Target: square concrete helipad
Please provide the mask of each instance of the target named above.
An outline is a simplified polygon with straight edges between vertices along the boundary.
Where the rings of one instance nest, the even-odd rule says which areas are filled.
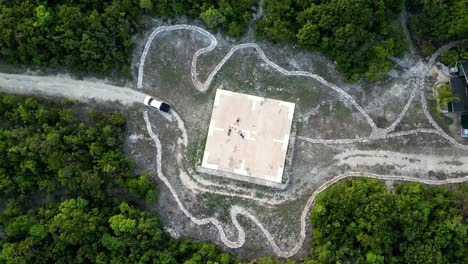
[[[295,105],[292,103],[270,99],[218,89],[216,93],[206,144],[201,167],[202,171],[216,175],[223,176],[270,186],[281,183]]]

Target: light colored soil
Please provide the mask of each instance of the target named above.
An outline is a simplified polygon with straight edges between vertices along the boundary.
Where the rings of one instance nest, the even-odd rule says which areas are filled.
[[[0,86],[2,91],[18,94],[31,94],[47,96],[52,96],[65,97],[79,101],[88,102],[91,100],[101,101],[117,101],[122,104],[129,106],[135,103],[141,103],[146,95],[138,91],[128,88],[115,86],[103,83],[99,80],[76,80],[64,75],[52,76],[38,76],[0,73]]]

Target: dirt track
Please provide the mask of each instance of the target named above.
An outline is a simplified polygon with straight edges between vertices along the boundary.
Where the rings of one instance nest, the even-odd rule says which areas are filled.
[[[65,97],[83,102],[87,102],[92,100],[101,101],[117,101],[124,105],[130,105],[142,102],[146,94],[128,88],[115,86],[102,83],[102,80],[97,81],[85,80],[75,80],[66,75],[50,76],[37,76],[10,74],[0,73],[0,91],[18,94],[28,94]]]

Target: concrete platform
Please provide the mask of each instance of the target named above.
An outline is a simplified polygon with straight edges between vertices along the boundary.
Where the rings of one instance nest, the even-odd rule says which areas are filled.
[[[215,175],[238,179],[268,186],[278,186],[282,181],[285,159],[289,141],[291,126],[296,104],[287,102],[244,94],[218,89],[216,93],[206,144],[201,167],[206,172]]]

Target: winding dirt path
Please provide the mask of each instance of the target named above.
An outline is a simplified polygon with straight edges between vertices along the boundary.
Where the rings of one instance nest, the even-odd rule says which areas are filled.
[[[422,133],[436,134],[444,138],[457,147],[468,150],[468,147],[457,142],[443,131],[435,122],[427,111],[427,104],[425,100],[423,86],[425,76],[420,76],[403,109],[395,121],[388,128],[378,128],[367,112],[357,103],[353,97],[337,86],[327,81],[316,74],[304,71],[288,71],[268,59],[262,49],[256,43],[247,43],[234,46],[215,67],[211,72],[205,82],[201,82],[198,78],[197,69],[197,61],[199,56],[213,50],[217,45],[217,40],[212,34],[198,27],[187,25],[157,27],[149,37],[140,60],[138,82],[138,87],[142,89],[145,62],[148,51],[154,39],[159,33],[175,30],[192,30],[200,33],[210,40],[209,46],[197,50],[193,56],[191,68],[191,78],[196,89],[203,92],[209,88],[214,77],[235,52],[242,49],[251,48],[255,49],[262,60],[275,70],[286,76],[303,76],[310,77],[329,87],[348,100],[357,108],[366,119],[372,130],[371,135],[363,138],[343,139],[316,139],[301,137],[296,138],[315,144],[350,144],[361,143]],[[157,136],[153,131],[146,112],[144,116],[148,132],[156,145],[157,151],[157,175],[168,187],[175,199],[179,207],[190,220],[198,225],[212,224],[218,229],[220,239],[225,245],[231,248],[241,247],[245,242],[245,229],[238,223],[237,216],[242,215],[246,217],[259,227],[268,242],[277,256],[288,258],[296,254],[303,245],[305,239],[308,215],[317,195],[333,184],[341,180],[354,177],[364,177],[387,180],[416,182],[431,185],[438,185],[468,182],[468,176],[453,179],[439,180],[422,179],[408,176],[381,175],[364,172],[350,172],[337,176],[321,185],[309,198],[302,212],[300,222],[300,236],[297,243],[290,250],[283,250],[279,248],[271,234],[252,213],[248,212],[245,208],[238,206],[231,207],[230,216],[238,234],[237,240],[229,240],[226,236],[224,229],[218,220],[214,218],[198,219],[191,214],[180,201],[178,195],[162,172],[161,165],[161,144]],[[420,95],[424,113],[434,128],[422,128],[405,131],[393,132],[407,112],[418,94]],[[450,43],[439,50],[433,55],[428,64],[419,61],[415,67],[421,67],[425,70],[430,68],[438,55],[443,50],[456,45],[456,43]],[[184,138],[187,136],[185,131]]]
[[[156,146],[156,150],[157,176],[167,187],[173,196],[180,209],[191,221],[197,225],[202,225],[213,224],[218,230],[220,239],[227,247],[234,248],[240,248],[245,242],[246,235],[244,228],[239,224],[237,216],[241,215],[251,220],[254,224],[258,226],[271,246],[277,256],[287,258],[293,256],[298,252],[303,245],[306,235],[306,231],[308,216],[311,208],[315,201],[317,195],[324,191],[330,186],[341,180],[357,177],[364,177],[385,180],[417,182],[430,185],[440,185],[458,183],[468,181],[468,176],[461,178],[438,180],[421,179],[407,176],[383,175],[373,174],[365,172],[350,172],[337,176],[321,185],[309,198],[302,212],[300,222],[300,238],[291,250],[284,250],[280,249],[272,235],[253,214],[244,208],[239,206],[232,206],[230,209],[230,218],[237,231],[237,240],[229,240],[227,237],[223,227],[217,219],[212,217],[200,219],[192,215],[186,208],[180,200],[179,196],[163,173],[161,160],[162,154],[162,147],[159,139],[153,130],[146,111],[143,116],[146,123],[147,131],[154,142]]]
[[[352,96],[336,85],[326,80],[322,77],[313,73],[305,71],[289,71],[281,67],[269,59],[261,48],[255,43],[246,43],[233,46],[230,50],[216,66],[211,72],[205,82],[201,82],[198,78],[197,67],[198,58],[202,55],[211,51],[216,47],[218,43],[214,35],[203,29],[195,26],[182,24],[183,25],[163,26],[157,28],[152,32],[147,41],[141,57],[139,67],[137,88],[143,88],[143,80],[146,57],[155,37],[162,32],[168,32],[176,30],[187,30],[197,32],[205,36],[209,39],[210,43],[207,47],[201,48],[194,53],[191,64],[191,78],[196,89],[202,92],[207,91],[213,80],[213,79],[224,65],[231,57],[237,51],[250,48],[255,49],[262,60],[275,70],[286,76],[301,76],[313,78],[333,90],[352,103],[355,108],[363,115],[373,130],[377,129],[377,126],[369,115],[355,100]]]

